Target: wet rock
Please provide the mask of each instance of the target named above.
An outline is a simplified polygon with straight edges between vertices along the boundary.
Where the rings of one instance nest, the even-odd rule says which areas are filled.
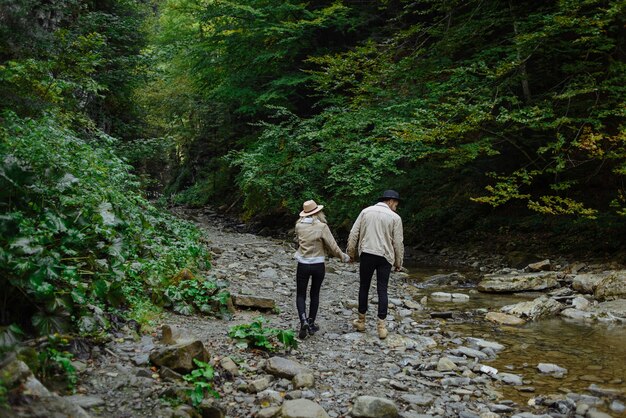
[[[560,316],[571,319],[585,321],[591,321],[596,319],[596,314],[590,312],[572,308],[567,308],[560,312]]]
[[[599,304],[594,310],[597,319],[605,321],[611,321],[626,322],[626,299],[618,299],[616,300],[603,302]]]
[[[571,304],[573,308],[580,310],[587,310],[590,306],[590,302],[585,298],[581,296],[578,296],[573,299]]]
[[[448,301],[457,302],[464,302],[469,300],[470,298],[469,296],[464,294],[458,293],[434,292],[429,296],[433,301],[450,302]]]
[[[621,402],[617,400],[613,400],[610,405],[610,409],[615,412],[618,413],[624,413],[626,410],[626,406]]]
[[[593,408],[592,408],[587,411],[586,416],[588,418],[612,418],[612,416],[608,414]]]
[[[271,298],[255,296],[245,295],[237,294],[239,295],[232,295],[233,305],[240,307],[258,309],[274,309],[276,306],[276,302]]]
[[[463,356],[476,358],[480,360],[484,360],[489,358],[489,356],[485,353],[479,350],[477,350],[467,347],[459,347],[459,348],[451,350],[451,353],[459,356]]]
[[[517,304],[505,306],[501,308],[502,312],[528,319],[535,320],[541,318],[552,316],[561,311],[565,306],[553,299],[543,296],[528,302],[521,302]]]
[[[267,362],[266,367],[266,371],[271,374],[277,376],[281,377],[292,378],[301,373],[306,372],[310,373],[311,372],[299,363],[295,361],[288,359],[280,357],[271,357]]]
[[[558,377],[561,377],[568,372],[567,369],[566,369],[554,364],[544,363],[539,363],[537,367],[537,368],[541,373],[554,375]]]
[[[605,396],[619,396],[624,394],[624,390],[615,389],[611,388],[604,388],[595,384],[591,384],[588,388],[589,391],[593,393]]]
[[[195,368],[193,358],[207,363],[209,358],[209,354],[204,345],[200,340],[185,342],[159,348],[151,352],[150,356],[150,360],[154,365],[167,367],[175,371],[185,373],[189,372]]]
[[[573,279],[572,284],[572,288],[580,293],[593,294],[597,284],[603,279],[608,276],[608,273],[592,274],[594,273],[589,273],[585,274],[576,275]]]
[[[506,347],[499,343],[482,339],[481,338],[467,337],[466,341],[473,346],[479,347],[479,349],[483,349],[488,348],[497,352],[502,350]]]
[[[441,286],[462,283],[466,283],[467,279],[463,274],[456,272],[448,274],[439,274],[431,276],[418,285],[419,288],[434,286]]]
[[[516,316],[503,313],[499,312],[489,312],[485,315],[485,319],[489,321],[504,325],[522,325],[526,323],[525,320]]]
[[[557,276],[555,272],[540,272],[538,273],[528,273],[524,274],[520,273],[512,274],[501,274],[485,275],[482,281],[478,284],[477,289],[482,292],[493,293],[509,293],[523,291],[537,291],[550,289],[558,286]]]
[[[398,416],[398,409],[394,402],[388,399],[370,396],[360,396],[355,400],[354,405],[350,413],[352,417],[375,418],[393,418]]]
[[[519,386],[523,385],[523,381],[522,377],[514,374],[508,373],[500,373],[497,375],[497,379],[506,384],[512,385],[515,386]]]
[[[624,271],[616,271],[611,273],[595,285],[594,293],[594,297],[600,301],[626,298],[626,270]]]
[[[307,399],[299,399],[295,400],[290,400],[284,402],[280,411],[280,417],[285,418],[330,418],[324,409],[318,404]]]

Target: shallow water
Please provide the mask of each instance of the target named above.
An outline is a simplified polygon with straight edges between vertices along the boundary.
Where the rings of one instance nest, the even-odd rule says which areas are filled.
[[[621,324],[589,323],[554,318],[528,323],[524,326],[514,327],[493,324],[482,319],[482,314],[467,320],[442,321],[442,330],[485,339],[503,344],[506,348],[499,352],[496,359],[484,363],[502,372],[513,373],[524,377],[523,387],[504,385],[499,388],[505,398],[525,405],[529,399],[541,395],[560,394],[572,392],[583,394],[598,395],[589,390],[590,385],[622,391],[621,402],[624,403],[626,392],[626,325]],[[437,291],[469,294],[470,298],[468,302],[440,302],[428,301],[429,308],[438,311],[468,312],[483,309],[496,311],[503,306],[539,297],[539,293],[523,295],[503,295],[479,293],[471,287],[452,287],[438,286],[415,290],[414,298],[418,301],[423,297]],[[431,275],[451,272],[428,268],[412,268],[409,279],[417,285]],[[567,369],[567,374],[559,378],[540,373],[537,368],[538,363],[551,363]],[[614,416],[626,416],[607,409],[607,403],[601,408]],[[529,387],[535,388],[532,392],[519,391]]]

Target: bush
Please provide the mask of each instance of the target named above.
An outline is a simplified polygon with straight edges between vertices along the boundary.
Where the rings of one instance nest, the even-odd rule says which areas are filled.
[[[35,120],[21,118],[6,112],[0,121],[0,284],[8,293],[9,305],[1,306],[3,321],[31,325],[41,334],[60,332],[80,324],[83,332],[92,332],[106,325],[96,312],[101,308],[130,309],[149,298],[151,291],[166,288],[176,272],[185,267],[193,269],[209,267],[208,252],[198,241],[199,231],[190,224],[158,211],[141,196],[136,177],[130,174],[130,167],[114,154],[115,139],[96,131],[90,138],[82,138],[50,116]]]

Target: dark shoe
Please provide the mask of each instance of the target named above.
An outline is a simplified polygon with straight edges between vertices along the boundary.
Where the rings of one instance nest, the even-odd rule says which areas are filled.
[[[301,325],[300,330],[298,336],[301,339],[305,339],[308,334],[309,330],[309,326],[307,322],[303,322]]]
[[[315,322],[309,319],[308,326],[309,324],[309,329],[308,331],[310,335],[314,335],[315,333],[319,331],[320,328],[319,327]]]

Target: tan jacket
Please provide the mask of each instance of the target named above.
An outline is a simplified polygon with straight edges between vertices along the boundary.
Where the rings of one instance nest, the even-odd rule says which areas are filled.
[[[338,257],[340,260],[345,261],[349,258],[347,254],[343,253],[337,244],[327,224],[319,221],[307,222],[300,221],[296,224],[295,229],[296,237],[299,247],[296,254],[301,257],[309,259],[317,257],[332,256]]]
[[[375,205],[369,207],[362,210],[354,224],[349,235],[347,251],[351,258],[356,259],[356,250],[358,249],[359,256],[363,252],[384,257],[391,265],[397,269],[402,268],[404,254],[402,221],[400,216],[389,208],[385,203],[380,202]]]

